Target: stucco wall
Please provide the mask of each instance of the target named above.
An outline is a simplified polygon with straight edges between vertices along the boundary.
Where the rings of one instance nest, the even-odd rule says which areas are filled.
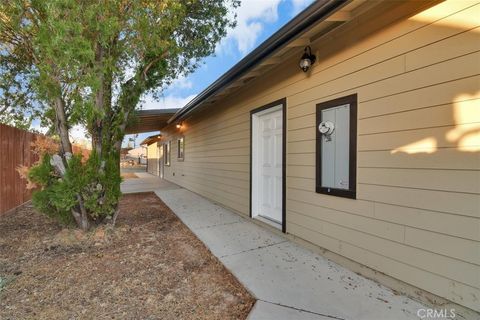
[[[159,174],[158,157],[159,157],[158,153],[158,149],[157,142],[154,143],[147,146],[147,152],[148,157],[147,162],[147,171],[150,173],[158,176]]]
[[[245,215],[249,215],[249,168],[250,110],[281,98],[287,97],[287,232],[391,276],[480,312],[480,22],[480,5],[470,1],[447,1],[407,19],[393,24],[359,41],[355,35],[361,33],[362,26],[348,29],[313,46],[319,59],[310,74],[303,74],[297,67],[297,57],[259,78],[240,91],[185,121],[181,132],[172,127],[166,130],[166,139],[172,139],[172,167],[165,167],[165,178]],[[358,93],[358,134],[357,201],[315,193],[315,104],[353,93]],[[178,135],[185,135],[185,162],[176,161]]]

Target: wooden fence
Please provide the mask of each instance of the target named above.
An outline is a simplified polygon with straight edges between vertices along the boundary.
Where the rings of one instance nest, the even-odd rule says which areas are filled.
[[[17,166],[24,165],[29,167],[37,161],[38,157],[32,152],[31,143],[35,141],[40,135],[35,134],[12,127],[0,124],[0,215],[7,211],[17,207],[29,200],[33,191],[26,189],[26,181],[22,179],[17,171]],[[90,155],[91,151],[81,146],[73,144],[72,147],[74,154],[82,154],[83,159],[87,160]]]
[[[31,195],[31,191],[26,189],[26,181],[21,179],[16,169],[20,165],[31,166],[38,158],[31,152],[31,142],[35,141],[37,135],[23,130],[0,124],[0,214],[4,213],[9,210],[19,206],[30,199]]]

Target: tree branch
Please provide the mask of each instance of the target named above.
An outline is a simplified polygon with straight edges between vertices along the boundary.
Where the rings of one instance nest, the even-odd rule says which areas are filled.
[[[152,59],[145,67],[142,73],[143,77],[143,81],[144,80],[147,78],[147,74],[150,69],[154,64],[167,57],[168,56],[168,52],[164,52],[164,53]]]
[[[7,110],[8,106],[6,105],[0,108],[0,114],[2,114]]]

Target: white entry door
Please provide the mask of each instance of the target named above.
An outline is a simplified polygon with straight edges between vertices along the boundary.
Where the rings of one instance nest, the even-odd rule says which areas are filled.
[[[283,151],[283,117],[282,104],[274,107],[252,114],[252,216],[255,217],[259,216],[282,225],[283,179],[283,163],[282,159]]]

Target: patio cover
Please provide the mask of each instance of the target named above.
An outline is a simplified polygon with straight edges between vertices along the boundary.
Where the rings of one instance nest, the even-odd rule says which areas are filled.
[[[167,125],[168,119],[172,117],[179,109],[153,109],[151,110],[140,110],[135,112],[137,119],[131,124],[126,127],[125,132],[127,134],[143,133],[146,132],[158,131]]]
[[[155,134],[157,135],[153,135],[146,138],[140,143],[141,146],[148,145],[150,145],[156,142],[161,140],[161,134]]]

